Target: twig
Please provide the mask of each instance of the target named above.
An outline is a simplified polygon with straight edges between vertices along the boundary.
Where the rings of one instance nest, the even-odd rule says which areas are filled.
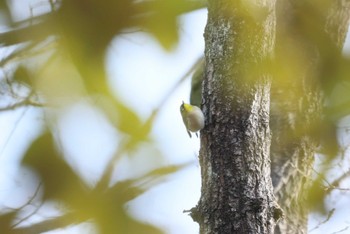
[[[32,202],[38,194],[40,190],[42,183],[40,182],[37,188],[34,193],[28,201],[20,207],[16,209],[19,210],[20,210],[32,203]],[[24,217],[17,222],[12,225],[13,228],[17,226],[23,222],[27,220],[31,217],[39,210],[42,205],[42,202],[40,205],[36,207],[36,209],[28,215]]]
[[[116,163],[126,151],[127,149],[126,144],[122,144],[122,146],[120,146],[118,150],[111,159],[108,164],[107,167],[98,183],[97,184],[95,188],[96,191],[104,190],[104,189],[108,188],[109,183],[111,179],[111,177],[113,173],[114,167]]]
[[[56,48],[56,44],[54,40],[53,42],[49,42],[47,45],[39,47],[42,45],[38,42],[34,42],[28,43],[18,48],[7,56],[6,57],[2,57],[0,61],[0,67],[4,67],[7,64],[11,62],[20,60],[25,58],[32,57],[37,56],[35,55],[40,55],[52,48],[52,49]],[[40,48],[35,48],[38,47]]]
[[[27,98],[22,101],[6,107],[0,108],[0,112],[3,111],[13,110],[17,108],[27,106],[25,107],[31,106],[42,107],[43,105],[44,104],[33,102],[30,99],[30,98],[33,94],[33,92],[31,92],[28,96]],[[5,149],[12,136],[17,128],[18,124],[21,120],[25,114],[28,110],[28,108],[26,108],[22,113],[18,119],[17,119],[11,132],[2,148],[0,152],[0,156],[1,156]]]
[[[342,188],[338,187],[341,182],[349,177],[350,177],[350,169],[342,175],[337,179],[331,183],[327,180],[326,179],[320,172],[317,172],[313,167],[312,169],[317,175],[318,173],[319,178],[320,178],[328,185],[326,186],[325,186],[321,184],[325,189],[325,195],[329,194],[332,190],[350,191],[350,188]]]
[[[18,59],[21,55],[27,51],[28,51],[32,48],[34,48],[35,44],[33,43],[29,43],[31,44],[27,44],[19,48],[18,48],[7,56],[6,57],[2,57],[0,61],[0,67],[4,67],[6,64],[10,62],[14,59]]]
[[[331,233],[332,234],[340,233],[345,231],[349,229],[349,226],[346,227],[338,231]]]
[[[15,110],[17,108],[25,106],[41,107],[45,106],[41,103],[35,102],[30,100],[27,98],[24,100],[11,105],[4,107],[0,107],[0,111],[4,111]]]
[[[14,29],[14,30],[2,33],[0,33],[0,41],[2,46],[8,46],[26,42],[31,41],[37,41],[35,42],[41,41],[51,35],[57,34],[56,33],[57,29],[53,28],[50,20],[48,19],[47,21],[43,21],[39,23],[32,25],[27,26],[23,28]]]
[[[321,179],[329,186],[331,186],[331,184],[325,177],[323,173],[319,172],[314,168],[311,169],[319,176],[320,180]],[[322,185],[321,182],[320,185]]]
[[[83,222],[87,220],[88,219],[80,219],[76,218],[78,217],[74,212],[70,212],[61,216],[43,221],[32,225],[27,227],[24,227],[13,229],[12,234],[36,234],[44,232],[51,231],[56,229],[61,228],[74,224]]]
[[[37,187],[34,193],[28,201],[20,207],[16,209],[21,209],[30,204],[35,198],[38,194],[42,185],[42,183],[40,182]]]
[[[4,151],[12,136],[17,128],[19,122],[23,117],[27,111],[29,109],[25,109],[20,116],[16,121],[13,128],[10,133],[10,134],[6,140],[6,141],[3,146],[3,147],[0,152],[0,156],[2,155]]]
[[[42,207],[43,203],[42,201],[40,204],[41,205],[36,206],[36,208],[30,213],[26,216],[22,218],[16,223],[12,225],[12,228],[14,228],[30,218],[37,213],[40,208]]]
[[[335,209],[334,207],[332,210],[330,210],[325,220],[319,223],[313,228],[310,230],[308,231],[311,232],[317,229],[322,225],[329,221],[332,216],[333,216]]]
[[[329,193],[333,190],[335,189],[345,191],[350,191],[350,188],[339,188],[340,183],[344,180],[350,177],[350,168],[348,171],[343,174],[337,179],[332,182],[333,183],[328,183],[329,187],[327,187],[327,191],[325,192]]]

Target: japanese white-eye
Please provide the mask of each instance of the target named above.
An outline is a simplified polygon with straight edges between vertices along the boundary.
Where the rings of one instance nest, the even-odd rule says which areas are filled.
[[[186,129],[190,137],[192,137],[191,132],[195,133],[197,137],[199,137],[198,136],[197,132],[203,128],[205,123],[204,121],[204,117],[203,113],[199,107],[182,102],[182,105],[180,106],[180,110],[182,117],[184,123],[186,127]]]

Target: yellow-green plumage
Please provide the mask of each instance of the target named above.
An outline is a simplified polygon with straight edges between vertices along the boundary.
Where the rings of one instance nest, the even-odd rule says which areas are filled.
[[[196,133],[197,137],[197,131],[201,130],[204,126],[204,117],[203,113],[199,107],[188,104],[187,104],[183,102],[181,106],[180,105],[180,110],[184,124],[185,124],[187,131],[190,137],[191,137],[191,132]]]

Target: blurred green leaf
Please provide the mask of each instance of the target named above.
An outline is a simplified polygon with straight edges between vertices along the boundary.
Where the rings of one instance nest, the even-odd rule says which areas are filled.
[[[323,214],[327,213],[326,212],[325,201],[326,191],[322,185],[322,180],[321,176],[318,176],[316,180],[314,180],[311,187],[309,188],[308,193],[307,199],[305,203],[305,204],[310,210]]]
[[[121,102],[116,100],[115,104],[117,104],[115,106],[118,112],[117,126],[119,130],[132,136],[137,136],[142,127],[142,123],[140,119],[136,113],[127,106]]]
[[[28,166],[34,170],[39,176],[42,181],[44,188],[44,199],[55,199],[65,201],[68,203],[78,197],[85,193],[85,189],[81,180],[63,158],[59,151],[56,149],[53,137],[49,132],[46,132],[35,141],[28,150],[22,162],[26,166]]]
[[[127,181],[122,181],[118,182],[109,189],[108,193],[112,196],[117,199],[118,203],[123,204],[137,197],[146,191],[145,190],[135,185],[136,180],[125,180]]]
[[[168,166],[155,169],[148,173],[144,176],[145,178],[150,177],[150,178],[154,177],[156,178],[161,176],[165,176],[177,172],[190,164],[186,163],[185,164],[175,165]]]
[[[24,84],[29,85],[27,86],[32,86],[32,79],[31,75],[29,71],[26,67],[20,65],[15,71],[13,75],[13,79],[18,82]]]
[[[123,202],[127,202],[146,192],[148,188],[160,179],[166,176],[177,172],[182,169],[189,164],[181,164],[179,165],[174,165],[158,168],[151,171],[141,176],[134,179],[126,180],[118,182],[110,188],[110,191],[115,194],[120,194],[118,193],[123,192],[122,198]]]
[[[159,0],[153,0],[155,1],[150,1],[145,4],[140,4],[139,11],[148,12],[148,16],[143,19],[139,21],[141,27],[146,29],[150,34],[154,36],[165,49],[168,50],[172,49],[179,39],[178,27],[177,22],[177,17],[179,13],[179,9],[185,7],[187,1]]]
[[[337,135],[337,127],[335,123],[326,118],[321,119],[323,120],[317,121],[316,121],[312,124],[310,134],[313,139],[317,139],[320,145],[318,152],[327,156],[328,156],[328,160],[332,160],[333,159],[338,155],[339,149],[339,145]]]
[[[107,95],[103,96],[99,96],[96,98],[96,102],[101,109],[106,113],[112,124],[121,132],[126,134],[132,138],[127,145],[126,148],[131,150],[138,142],[145,141],[149,139],[149,134],[153,125],[153,119],[149,120],[144,123],[137,114],[133,110],[118,99],[118,97],[113,98]]]
[[[0,0],[0,24],[3,25],[9,25],[12,21],[10,12],[7,1],[5,0]]]
[[[42,180],[44,189],[44,200],[51,199],[63,202],[70,209],[74,210],[76,214],[71,222],[83,221],[91,218],[97,225],[100,231],[107,234],[112,233],[118,234],[131,233],[161,233],[161,231],[154,227],[135,220],[125,211],[125,204],[145,192],[145,189],[140,187],[137,183],[138,180],[132,180],[122,181],[105,190],[92,190],[85,186],[80,179],[63,159],[62,156],[56,148],[53,137],[50,133],[46,132],[34,142],[26,154],[23,160],[23,164],[30,167],[39,175]],[[164,169],[157,173],[151,175],[155,176],[170,173],[180,167],[170,167],[173,169]]]
[[[139,4],[135,4],[136,11],[143,17],[137,17],[135,21],[136,22],[136,26],[144,29],[157,39],[164,49],[169,50],[173,49],[179,40],[179,30],[177,21],[177,17],[184,13],[185,13],[205,7],[205,1],[181,0],[155,0],[151,1],[144,1]]]
[[[11,227],[15,218],[17,214],[17,211],[13,211],[3,214],[0,215],[0,227],[1,233],[5,233],[9,234],[12,233],[11,229],[12,229]]]

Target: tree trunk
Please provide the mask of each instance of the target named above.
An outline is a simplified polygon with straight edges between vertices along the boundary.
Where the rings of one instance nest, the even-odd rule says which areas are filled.
[[[206,120],[205,128],[201,132],[200,164],[202,172],[202,192],[198,205],[192,209],[192,218],[200,224],[200,233],[206,234],[219,233],[237,233],[242,234],[273,233],[275,222],[280,214],[274,198],[270,174],[270,139],[269,120],[270,76],[265,68],[272,55],[275,36],[275,22],[274,1],[262,1],[250,2],[224,1],[210,0],[208,6],[208,21],[205,32],[205,38],[206,46],[205,50],[206,64],[203,91],[202,107]]]
[[[331,74],[322,71],[327,69],[331,70],[339,54],[344,42],[349,22],[349,1],[337,0],[315,2],[309,1],[295,1],[279,0],[277,5],[276,59],[279,70],[272,84],[271,97],[271,129],[272,133],[271,154],[272,163],[271,168],[271,174],[276,196],[285,214],[285,218],[278,223],[275,233],[287,234],[307,233],[307,219],[309,211],[306,202],[311,183],[311,175],[313,168],[313,162],[316,149],[322,135],[330,133],[321,132],[326,128],[323,123],[320,127],[322,110],[321,85],[332,79]],[[328,77],[322,77],[323,74],[328,74]]]
[[[277,34],[275,48],[275,1],[258,2],[250,1],[219,1],[211,0],[208,5],[208,21],[205,33],[206,47],[205,51],[206,63],[203,85],[202,108],[206,118],[206,125],[201,134],[200,162],[202,171],[202,193],[198,205],[192,209],[192,218],[200,224],[200,233],[298,233],[307,233],[307,222],[308,210],[305,204],[311,182],[311,177],[314,155],[322,137],[326,134],[320,124],[325,124],[321,118],[322,112],[322,98],[325,84],[331,86],[325,81],[334,69],[334,59],[339,57],[349,23],[350,0],[328,0],[321,3],[310,1],[296,1],[279,0],[277,6]],[[274,75],[271,93],[271,120],[269,114],[270,76],[268,70],[273,52],[275,52]],[[275,226],[275,222],[281,217],[282,211],[275,202],[271,186],[271,178],[276,196],[284,212],[285,218]],[[269,176],[269,169],[270,139],[271,141],[271,177]],[[269,119],[273,135],[271,140],[269,127]]]

